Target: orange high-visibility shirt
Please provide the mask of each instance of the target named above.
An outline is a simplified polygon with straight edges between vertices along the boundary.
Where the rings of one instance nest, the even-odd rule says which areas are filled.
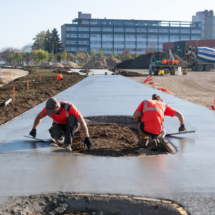
[[[75,116],[76,118],[76,119],[80,117],[81,115],[81,114],[77,109],[72,103],[60,101],[61,108],[61,112],[58,114],[54,114],[48,115],[48,116],[52,118],[54,123],[65,124],[66,124],[68,116],[71,115]],[[45,114],[46,108],[46,106],[42,111],[43,115],[46,116],[47,116],[46,112]]]
[[[154,100],[145,100],[141,102],[136,111],[140,111],[142,113],[142,117],[141,120],[144,124],[144,130],[147,132],[154,134],[160,134],[163,128],[164,115],[168,116],[173,117],[176,110],[172,108],[166,104],[160,101]]]

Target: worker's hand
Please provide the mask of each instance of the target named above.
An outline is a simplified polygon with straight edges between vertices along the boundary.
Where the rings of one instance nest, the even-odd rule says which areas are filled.
[[[32,129],[30,133],[28,134],[31,135],[34,139],[36,136],[36,129]]]
[[[92,143],[89,137],[86,137],[84,142],[84,146],[87,145],[88,149],[92,149]]]
[[[183,123],[179,128],[179,133],[182,131],[186,131],[186,129]]]

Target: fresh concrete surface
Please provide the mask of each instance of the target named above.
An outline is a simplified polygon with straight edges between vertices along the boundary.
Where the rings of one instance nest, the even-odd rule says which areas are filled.
[[[45,104],[43,103],[10,122],[0,127],[0,202],[12,195],[24,195],[58,191],[123,194],[129,194],[147,197],[169,199],[180,203],[192,214],[212,214],[215,209],[214,201],[215,191],[215,146],[214,142],[215,112],[205,108],[146,86],[121,76],[90,76],[56,96],[59,100],[72,102],[79,109],[83,116],[116,115],[132,115],[141,101],[145,99],[150,99],[153,93],[160,94],[164,101],[184,115],[186,130],[197,130],[194,133],[168,138],[177,148],[178,152],[173,155],[163,155],[152,157],[120,157],[116,158],[84,156],[80,156],[49,145],[45,143],[37,143],[20,135],[26,135],[30,132],[35,116],[41,111]],[[38,128],[37,137],[47,139],[49,138],[48,130],[51,126],[52,120],[46,117]],[[167,133],[174,133],[178,131],[179,123],[178,118],[165,117],[164,125]]]

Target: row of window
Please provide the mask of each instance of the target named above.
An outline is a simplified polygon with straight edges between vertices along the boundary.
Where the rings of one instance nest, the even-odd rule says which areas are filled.
[[[114,28],[114,33],[115,32],[124,32],[125,29],[125,32],[135,32],[135,28]],[[165,33],[169,33],[169,29],[150,29],[149,27],[148,32],[156,32]],[[69,31],[77,31],[77,27],[66,27],[66,30]],[[89,28],[87,27],[78,27],[78,30],[81,31],[89,31]],[[112,28],[102,28],[102,31],[105,32],[112,32],[113,30]],[[180,31],[180,29],[171,29],[170,27],[170,33],[179,33]],[[137,28],[137,32],[147,32],[147,29],[145,28]],[[181,33],[190,33],[190,29],[181,29]],[[90,31],[101,31],[101,28],[90,28]],[[201,33],[201,30],[191,30],[191,33]]]
[[[124,35],[126,36],[122,35],[114,35],[114,38],[131,38],[135,39],[136,37],[139,38],[147,38],[147,35]],[[113,35],[105,34],[91,34],[90,37],[93,38],[101,38],[102,35],[102,38],[113,38]],[[79,38],[89,38],[89,34],[79,34]],[[66,34],[66,37],[77,38],[77,34]],[[158,36],[158,35],[148,35],[148,38],[156,38],[157,40]],[[160,38],[169,38],[169,35],[159,35],[159,39]],[[171,38],[179,38],[179,36],[177,35],[170,35]],[[189,38],[191,36],[182,36],[180,37],[185,37]]]

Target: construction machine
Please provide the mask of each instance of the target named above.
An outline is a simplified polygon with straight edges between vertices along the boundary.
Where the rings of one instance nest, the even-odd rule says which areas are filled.
[[[182,59],[186,59],[192,66],[192,70],[195,71],[211,71],[212,68],[215,68],[215,49],[210,48],[206,47],[193,47],[189,46],[185,48],[185,57]]]
[[[158,52],[154,52],[151,57],[150,61],[149,70],[149,75],[153,75],[151,74],[154,73],[154,75],[158,75],[159,71],[162,70],[163,70],[165,74],[171,73],[169,74],[171,75],[175,75],[175,71],[178,67],[178,60],[175,60],[171,51],[170,49],[169,52],[170,53]]]

